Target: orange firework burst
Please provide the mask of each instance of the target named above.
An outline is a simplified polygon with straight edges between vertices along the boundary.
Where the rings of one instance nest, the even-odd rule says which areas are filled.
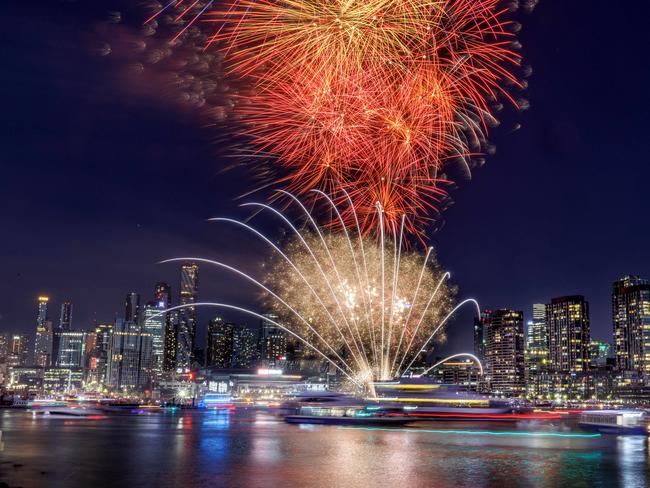
[[[257,153],[273,156],[286,171],[283,181],[293,192],[304,193],[315,187],[328,191],[343,187],[355,202],[365,231],[373,231],[376,203],[382,204],[388,228],[395,233],[403,219],[408,233],[422,234],[429,219],[446,199],[445,182],[441,172],[448,161],[461,161],[468,169],[471,158],[480,153],[492,115],[489,104],[501,96],[511,100],[504,85],[519,85],[512,69],[520,64],[520,57],[512,48],[514,39],[502,0],[235,0],[217,7],[211,2],[177,0],[166,6],[180,9],[179,22],[184,22],[177,39],[199,18],[216,25],[207,45],[216,43],[225,55],[228,75],[247,80],[253,88],[239,100],[239,111],[246,123],[244,133],[250,137]]]

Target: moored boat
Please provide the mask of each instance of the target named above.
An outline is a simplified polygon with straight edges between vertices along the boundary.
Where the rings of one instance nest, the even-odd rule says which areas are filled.
[[[627,410],[594,410],[590,411],[585,411],[580,415],[579,424],[583,429],[594,430],[608,434],[641,435],[648,435],[648,428],[646,424],[646,416],[643,411]]]

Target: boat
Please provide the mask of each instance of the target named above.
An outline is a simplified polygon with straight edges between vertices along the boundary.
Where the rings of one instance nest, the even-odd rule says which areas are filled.
[[[338,425],[369,426],[402,426],[415,420],[404,414],[403,409],[386,408],[371,406],[337,406],[324,405],[320,406],[302,406],[297,413],[284,416],[284,422],[298,424],[315,424]]]
[[[92,407],[80,405],[73,405],[56,402],[45,404],[32,405],[32,416],[35,418],[76,418],[97,419],[101,419],[106,417],[101,410]]]
[[[234,410],[234,404],[231,395],[226,393],[216,393],[210,392],[205,394],[203,398],[199,402],[198,407],[203,408],[217,410]]]
[[[474,392],[464,391],[453,385],[415,381],[403,380],[399,382],[387,382],[375,383],[377,398],[367,400],[383,405],[401,405],[410,416],[423,420],[483,420],[490,421],[543,419],[560,417],[555,415],[533,414],[526,411],[520,411],[515,404],[507,400],[495,399]]]
[[[579,419],[579,424],[581,428],[589,430],[595,430],[602,433],[609,434],[638,435],[648,435],[648,429],[645,412],[636,410],[593,410],[582,412]]]

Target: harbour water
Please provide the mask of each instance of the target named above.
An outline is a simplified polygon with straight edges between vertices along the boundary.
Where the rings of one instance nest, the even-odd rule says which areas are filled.
[[[4,449],[0,453],[0,482],[12,487],[179,487],[364,487],[448,487],[527,486],[644,487],[650,485],[648,438],[639,436],[572,437],[568,435],[530,436],[529,432],[571,433],[566,426],[524,422],[514,423],[428,422],[406,429],[374,429],[287,425],[280,418],[261,411],[216,412],[184,411],[109,416],[103,419],[59,419],[33,418],[28,411],[0,410],[0,427]]]

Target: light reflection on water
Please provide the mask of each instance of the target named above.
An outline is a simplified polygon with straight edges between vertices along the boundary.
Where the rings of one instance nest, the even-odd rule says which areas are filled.
[[[612,486],[639,487],[648,485],[648,440],[644,437],[603,437],[598,439],[544,438],[474,435],[470,433],[435,433],[436,430],[482,431],[490,429],[530,431],[541,426],[529,425],[433,422],[420,425],[426,432],[391,430],[344,429],[334,426],[289,426],[276,417],[256,411],[218,411],[110,417],[104,420],[78,420],[32,419],[27,412],[3,411],[0,415],[0,424],[6,449],[0,455],[0,479],[11,486],[94,487],[116,486],[201,487],[381,486]]]

